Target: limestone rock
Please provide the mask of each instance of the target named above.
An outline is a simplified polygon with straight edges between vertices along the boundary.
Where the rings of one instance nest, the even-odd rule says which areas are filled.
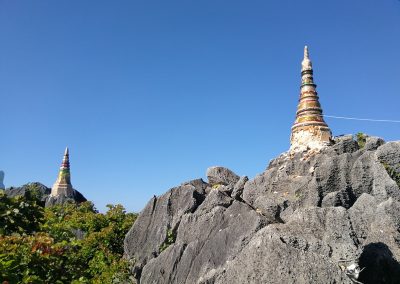
[[[51,189],[42,184],[38,182],[32,182],[34,183],[29,183],[24,185],[20,187],[11,187],[6,189],[5,192],[6,193],[8,197],[15,197],[19,195],[24,196],[27,192],[29,190],[33,188],[37,189],[40,197],[43,202],[44,202],[51,191]]]
[[[177,187],[171,189],[166,193],[158,198],[154,196],[143,210],[128,233],[125,238],[124,245],[125,255],[129,258],[134,258],[136,262],[134,270],[137,278],[139,277],[143,266],[150,260],[158,256],[161,252],[162,245],[166,242],[168,234],[176,234],[179,225],[183,215],[194,211],[203,201],[205,197],[205,189],[208,185],[201,180],[195,180],[183,184]]]
[[[381,145],[385,144],[385,141],[382,139],[378,137],[370,136],[369,135],[366,139],[366,144],[365,142],[364,150],[369,150],[369,151],[378,149]]]
[[[162,196],[153,198],[141,213],[125,239],[125,255],[136,260],[134,270],[138,283],[221,283],[353,283],[345,273],[347,265],[358,265],[362,270],[358,280],[363,283],[400,283],[400,190],[394,174],[400,170],[400,142],[388,142],[376,137],[367,137],[365,145],[361,150],[352,136],[335,137],[332,145],[318,150],[302,152],[286,152],[272,160],[265,171],[249,181],[246,177],[240,178],[229,170],[221,167],[210,168],[207,172],[209,184],[196,180],[172,189]],[[168,236],[173,236],[173,242],[168,241]]]
[[[228,169],[223,167],[215,166],[216,167],[212,167],[208,168],[206,173],[208,180],[209,184],[213,186],[214,185],[233,185],[237,183],[240,178],[240,177],[235,174],[235,173]]]
[[[235,199],[242,198],[242,195],[244,188],[245,185],[248,181],[249,180],[247,176],[241,176],[239,180],[234,186],[231,197]]]
[[[216,196],[223,193],[216,191],[209,195],[200,207],[193,213],[184,215],[178,230],[177,235],[176,242],[158,257],[152,260],[144,267],[141,279],[141,283],[199,283],[210,277],[210,271],[218,269],[233,259],[233,257],[244,247],[251,236],[266,224],[262,216],[258,214],[248,206],[246,204],[236,201],[229,205],[225,201],[220,204],[215,202]]]
[[[400,173],[400,141],[395,141],[397,142],[390,142],[383,145],[378,148],[376,152],[376,155],[379,161],[389,166],[395,170],[399,175]]]
[[[58,195],[54,196],[50,194],[51,195],[47,196],[45,203],[45,207],[48,207],[56,205],[60,205],[68,203],[79,203],[87,201],[87,200],[81,193],[74,189],[73,188],[72,195],[73,196]]]
[[[333,148],[339,155],[345,153],[352,153],[358,150],[359,150],[359,148],[358,144],[354,139],[353,135],[346,135],[339,137],[335,137],[334,141],[334,145]]]

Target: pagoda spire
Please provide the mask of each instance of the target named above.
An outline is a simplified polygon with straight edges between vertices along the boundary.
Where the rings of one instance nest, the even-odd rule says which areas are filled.
[[[312,63],[309,56],[308,46],[305,46],[304,51],[304,57],[302,62],[300,96],[296,114],[296,119],[292,127],[291,140],[291,150],[303,150],[323,147],[330,144],[332,135],[330,130],[323,118],[323,112],[321,107],[316,89],[317,85],[314,83]]]
[[[58,177],[52,188],[51,193],[52,196],[63,195],[68,197],[72,197],[74,194],[74,190],[71,183],[70,176],[69,150],[68,147],[66,147],[61,165],[59,172]]]

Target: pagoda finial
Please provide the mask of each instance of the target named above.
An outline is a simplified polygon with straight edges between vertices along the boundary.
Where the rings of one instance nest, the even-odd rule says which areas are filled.
[[[309,53],[308,46],[305,46],[304,49],[304,57],[302,63],[302,71],[311,70],[312,70],[312,63],[309,57]]]
[[[64,156],[69,155],[69,150],[67,146],[65,150]]]
[[[307,59],[305,58],[309,59],[309,53],[307,44],[304,48],[304,59]]]

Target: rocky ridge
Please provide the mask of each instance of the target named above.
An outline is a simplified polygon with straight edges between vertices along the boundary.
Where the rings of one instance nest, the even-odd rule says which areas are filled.
[[[68,203],[70,202],[75,203],[80,203],[88,200],[78,191],[74,189],[74,197],[67,197],[62,195],[56,196],[50,196],[51,189],[42,184],[38,182],[34,182],[23,185],[19,187],[11,187],[6,189],[5,192],[9,197],[14,197],[18,195],[24,196],[26,192],[32,188],[37,189],[42,202],[46,207]]]
[[[251,180],[246,177],[240,177],[226,168],[214,167],[207,170],[208,183],[200,179],[184,183],[160,196],[150,200],[125,238],[125,256],[135,262],[132,272],[139,283],[358,283],[400,283],[400,170],[400,142],[385,142],[377,137],[367,137],[365,144],[360,146],[350,135],[335,138],[334,144],[318,151],[284,153],[270,162],[266,170]]]

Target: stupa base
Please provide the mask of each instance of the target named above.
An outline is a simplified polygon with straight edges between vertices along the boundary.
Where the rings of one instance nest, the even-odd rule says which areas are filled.
[[[300,128],[293,130],[291,137],[291,143],[290,152],[301,152],[311,150],[319,150],[328,146],[332,144],[330,128],[318,126],[305,126]]]
[[[70,184],[62,184],[56,183],[52,188],[51,192],[51,196],[58,196],[62,195],[68,197],[73,197],[74,195],[74,190]]]

